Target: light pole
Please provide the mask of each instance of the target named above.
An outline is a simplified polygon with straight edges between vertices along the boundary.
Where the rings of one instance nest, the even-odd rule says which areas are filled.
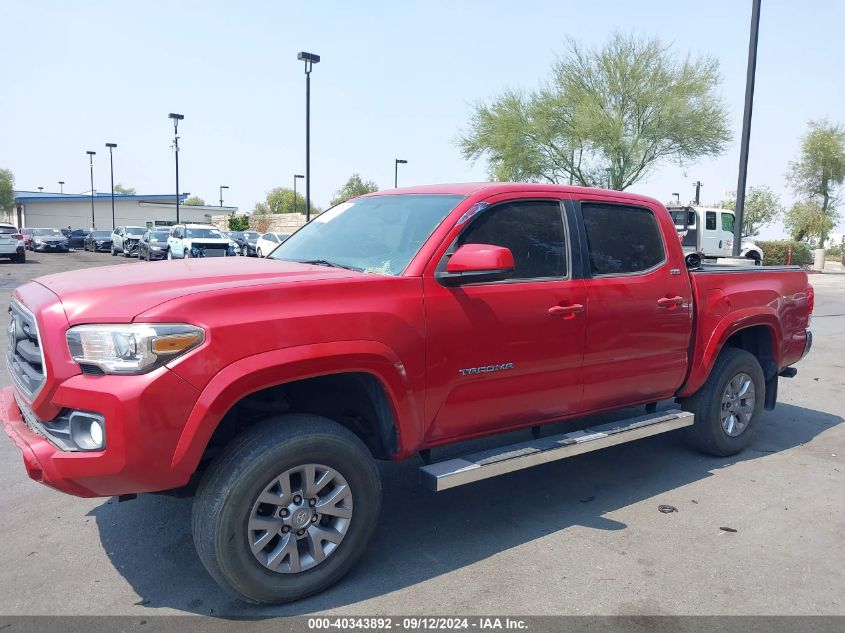
[[[697,182],[692,183],[695,188],[695,192],[694,203],[696,206],[700,204],[700,188],[704,185],[699,181],[695,181]]]
[[[179,169],[178,122],[184,119],[184,115],[175,113],[170,113],[169,118],[173,120],[174,132],[175,173],[176,187],[176,223],[180,223],[180,208],[179,185]]]
[[[42,186],[38,186],[37,188],[39,191],[39,193],[43,192],[44,187]]]
[[[733,257],[739,257],[741,250],[742,231],[744,222],[744,209],[751,122],[755,81],[761,0],[752,0],[752,9],[749,44],[743,123],[741,138],[740,160],[736,198],[733,249]]]
[[[114,188],[113,165],[113,149],[118,146],[114,143],[106,143],[105,146],[109,149],[110,157],[110,169],[111,191],[111,200],[112,220],[113,230],[116,226],[115,217],[115,211]]]
[[[63,186],[65,183],[65,181],[58,181],[58,183],[60,186],[60,193],[63,193]]]
[[[394,188],[398,188],[398,164],[407,164],[408,161],[404,159],[395,159],[394,180]]]
[[[90,198],[91,202],[92,226],[92,231],[96,228],[95,224],[94,197],[93,169],[93,157],[97,153],[94,151],[89,151],[85,152],[89,155],[90,176],[91,190],[91,194]]]
[[[610,190],[611,173],[612,169],[610,168],[605,168],[606,176],[606,188]]]
[[[294,197],[293,205],[295,214],[297,211],[297,180],[305,178],[305,176],[298,174],[294,174],[294,181],[293,185]]]
[[[675,197],[675,202],[678,204],[680,204],[680,193],[678,192],[673,192],[671,195]]]
[[[310,185],[311,181],[310,176],[310,76],[313,65],[320,62],[320,56],[312,53],[305,52],[301,52],[297,54],[297,59],[304,62],[305,66],[306,84],[306,164],[305,175],[306,193],[305,197],[306,217],[306,222],[310,221]]]
[[[224,206],[223,205],[223,195],[222,193],[223,189],[229,189],[229,186],[226,186],[223,185],[219,186],[219,199],[220,207]]]

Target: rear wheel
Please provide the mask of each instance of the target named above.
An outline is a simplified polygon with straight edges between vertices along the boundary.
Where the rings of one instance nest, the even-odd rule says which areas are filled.
[[[716,362],[707,381],[697,393],[682,401],[682,408],[695,414],[695,424],[687,429],[687,438],[693,446],[704,452],[718,456],[728,456],[738,453],[748,446],[762,418],[765,395],[765,381],[760,363],[755,356],[744,350],[733,348],[725,348]]]
[[[322,591],[338,581],[361,556],[375,528],[380,507],[381,487],[374,460],[360,439],[345,428],[325,418],[311,415],[287,415],[268,420],[235,439],[205,474],[194,501],[192,521],[194,540],[200,560],[214,579],[225,589],[246,601],[261,604],[289,602]]]
[[[26,254],[25,250],[23,250],[10,258],[13,262],[20,263],[25,263],[26,259]]]

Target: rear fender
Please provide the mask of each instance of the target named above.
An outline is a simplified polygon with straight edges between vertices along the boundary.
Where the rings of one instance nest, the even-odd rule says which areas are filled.
[[[398,451],[394,457],[403,457],[412,452],[407,443],[416,444],[422,430],[415,397],[404,366],[392,349],[377,341],[341,341],[293,347],[270,351],[244,358],[230,365],[217,374],[203,390],[190,415],[178,442],[172,461],[173,469],[190,475],[195,471],[212,435],[226,413],[240,400],[251,393],[298,380],[341,373],[360,372],[371,374],[383,385],[390,401],[397,426]]]
[[[776,368],[781,366],[782,358],[782,335],[780,322],[774,311],[760,311],[760,308],[747,308],[729,312],[718,322],[707,341],[696,340],[690,362],[690,372],[684,385],[677,394],[678,397],[688,397],[700,389],[706,381],[715,362],[729,338],[743,329],[762,325],[768,328],[771,336],[772,346],[771,354]],[[708,328],[708,323],[697,320],[699,330]]]

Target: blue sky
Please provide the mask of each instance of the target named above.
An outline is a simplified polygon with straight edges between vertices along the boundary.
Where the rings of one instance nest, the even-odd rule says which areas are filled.
[[[613,30],[660,36],[680,54],[710,54],[719,58],[724,78],[721,92],[730,109],[735,141],[724,155],[682,168],[665,164],[631,189],[667,201],[676,190],[689,199],[694,179],[703,181],[702,201],[716,201],[736,185],[751,0],[664,0],[567,2],[541,0],[461,2],[223,2],[211,1],[77,2],[0,0],[0,24],[4,24],[4,88],[0,106],[0,166],[13,170],[19,188],[57,190],[62,179],[68,192],[88,190],[87,149],[95,149],[95,189],[108,190],[107,141],[116,142],[115,178],[143,193],[166,193],[173,189],[172,128],[166,114],[174,110],[187,116],[180,129],[181,188],[215,203],[220,183],[231,186],[225,201],[249,210],[272,186],[291,186],[293,174],[304,170],[304,75],[295,53],[307,49],[323,56],[312,75],[312,199],[322,206],[353,171],[383,187],[392,187],[394,157],[410,161],[400,168],[400,184],[484,180],[486,166],[463,161],[454,140],[467,122],[471,103],[491,98],[505,87],[538,87],[569,35],[589,44],[601,44]],[[845,83],[843,79],[845,2],[763,0],[756,94],[749,169],[749,185],[768,184],[791,200],[783,177],[808,120],[823,117],[845,123]],[[777,225],[763,235],[778,235]]]

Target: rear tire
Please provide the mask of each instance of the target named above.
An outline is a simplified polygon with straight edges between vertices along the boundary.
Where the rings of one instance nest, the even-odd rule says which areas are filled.
[[[267,420],[238,436],[212,464],[200,482],[192,512],[193,537],[199,558],[209,573],[220,586],[242,600],[256,604],[277,604],[297,600],[324,590],[342,578],[362,555],[375,528],[380,508],[381,486],[375,462],[361,440],[347,429],[327,419],[312,415],[284,415]],[[317,501],[310,519],[300,510],[287,511],[285,504],[300,501],[308,511],[308,494],[297,496],[297,492],[306,492],[304,468],[317,465],[315,480],[330,472],[340,477],[313,489]],[[338,490],[347,490],[341,501],[328,502]],[[304,528],[300,537],[297,527],[284,529],[286,520]],[[287,487],[272,488],[278,481],[288,481]],[[316,538],[329,533],[339,541]],[[311,557],[317,547],[324,557]],[[304,570],[294,571],[294,553],[296,562]],[[347,518],[338,518],[336,510],[346,514]],[[258,501],[270,497],[271,504]],[[256,530],[256,520],[263,529]],[[275,571],[269,561],[275,561]]]
[[[702,452],[721,457],[737,454],[749,445],[762,417],[765,397],[765,383],[762,369],[757,358],[747,351],[735,348],[725,348],[718,358],[705,384],[692,396],[681,400],[682,408],[695,414],[694,425],[686,429],[686,436],[689,443]]]

